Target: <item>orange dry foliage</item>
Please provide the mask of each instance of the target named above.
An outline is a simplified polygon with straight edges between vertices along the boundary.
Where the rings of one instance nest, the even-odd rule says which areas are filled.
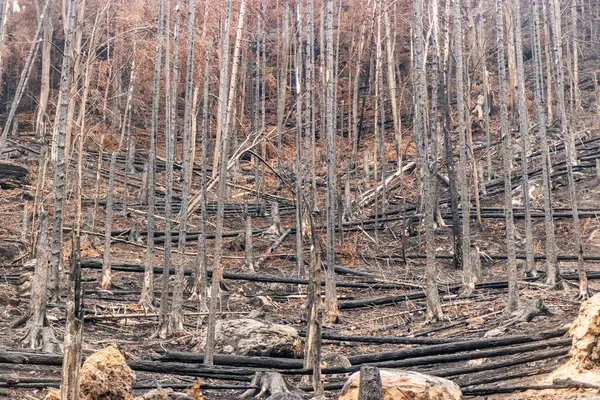
[[[196,400],[203,400],[204,398],[200,388],[204,381],[203,379],[199,379],[189,390],[188,392],[190,396],[191,396]]]

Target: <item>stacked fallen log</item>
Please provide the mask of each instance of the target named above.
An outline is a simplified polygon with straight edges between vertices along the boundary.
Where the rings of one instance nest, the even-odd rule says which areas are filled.
[[[372,364],[382,367],[406,368],[413,367],[436,366],[442,363],[450,363],[474,359],[491,358],[509,355],[528,353],[541,359],[563,355],[568,351],[570,339],[556,338],[565,333],[565,328],[531,335],[518,335],[502,337],[476,339],[437,345],[415,347],[389,352],[350,356],[351,367],[323,368],[323,374],[338,374],[358,371],[363,364]],[[230,355],[215,355],[215,366],[206,366],[200,363],[204,360],[202,354],[186,353],[169,353],[149,360],[140,360],[128,361],[128,365],[135,371],[190,376],[229,380],[249,381],[255,372],[267,369],[274,369],[280,373],[288,375],[312,375],[312,370],[302,368],[302,360],[265,357],[257,357]],[[0,363],[12,364],[61,365],[63,355],[21,351],[21,349],[4,349],[0,350]],[[497,365],[489,364],[442,370],[433,375],[450,376],[462,375],[475,371],[479,372],[489,369],[498,369]]]
[[[267,275],[247,274],[224,273],[222,278],[232,280],[239,280],[257,282],[308,285],[309,281],[305,279],[289,278],[279,277]],[[338,282],[337,286],[341,287],[371,289],[405,289],[414,285],[399,283],[387,283],[372,281],[370,282]],[[111,265],[112,271],[143,273],[145,270],[144,266],[139,264],[119,263],[115,263]],[[81,269],[102,269],[102,263],[100,260],[92,259],[83,259],[81,262]],[[341,266],[335,266],[336,271],[349,274],[351,269]],[[159,275],[163,273],[163,268],[159,267],[154,267],[154,274]],[[189,270],[184,272],[185,276],[191,276],[194,272]],[[211,277],[212,273],[208,270],[208,276]],[[366,275],[354,272],[355,274],[363,276]],[[365,274],[368,276],[374,276],[370,274]],[[324,281],[321,286],[325,286]],[[173,270],[170,274],[174,274]]]

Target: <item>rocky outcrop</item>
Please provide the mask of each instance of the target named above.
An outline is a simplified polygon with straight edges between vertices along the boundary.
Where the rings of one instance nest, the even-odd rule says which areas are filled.
[[[462,393],[459,387],[452,381],[415,372],[398,370],[384,369],[380,369],[383,393],[383,400],[403,400],[407,399],[416,400],[458,400],[462,399]],[[339,396],[338,400],[358,400],[359,396],[360,378],[360,372],[356,372],[349,377],[342,390]]]
[[[292,327],[251,319],[238,319],[236,320],[221,320],[216,322],[215,337],[215,352],[251,356],[282,357],[301,357],[303,350],[302,341],[296,329]],[[202,351],[204,348],[206,338],[197,350]]]
[[[118,399],[127,400],[133,399],[132,393],[135,384],[136,376],[132,369],[128,366],[125,358],[116,346],[112,345],[93,354],[86,359],[81,369],[79,378],[80,388],[80,400]]]

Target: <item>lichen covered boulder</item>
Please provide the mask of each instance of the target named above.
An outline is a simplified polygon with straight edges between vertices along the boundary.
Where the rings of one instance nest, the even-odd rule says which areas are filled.
[[[133,399],[132,394],[136,379],[135,373],[127,364],[126,359],[116,346],[112,345],[93,354],[86,359],[80,371],[79,381],[80,387],[80,400],[88,400],[111,399],[128,400]]]
[[[234,320],[220,320],[216,322],[215,333],[215,352],[249,356],[286,357],[301,357],[303,350],[302,341],[296,329],[290,326],[280,325],[253,319],[238,319]],[[205,336],[202,343],[196,350],[203,351],[206,341]]]
[[[462,399],[462,393],[459,387],[453,382],[449,380],[415,372],[409,371],[386,369],[380,369],[380,374],[382,382],[383,396],[383,400],[458,400]],[[358,400],[359,396],[360,380],[360,372],[355,372],[349,377],[342,390],[339,396],[338,400]]]

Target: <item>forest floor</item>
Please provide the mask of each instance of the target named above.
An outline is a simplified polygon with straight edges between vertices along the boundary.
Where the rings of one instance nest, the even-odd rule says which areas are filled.
[[[456,339],[481,338],[487,332],[504,324],[507,289],[481,288],[470,293],[454,292],[443,296],[444,320],[433,323],[426,321],[424,299],[398,301],[391,304],[341,310],[338,324],[324,327],[324,333],[383,336],[407,336]],[[338,288],[339,302],[416,292],[423,283],[424,260],[409,257],[424,254],[424,236],[417,234],[405,237],[407,262],[402,261],[402,237],[408,230],[401,219],[383,224],[376,237],[372,224],[343,234],[338,249],[338,264],[369,275],[338,275],[338,282],[406,283],[406,289]],[[185,321],[186,333],[162,340],[153,337],[157,327],[156,318],[107,319],[84,323],[84,352],[92,352],[114,342],[131,358],[144,358],[167,351],[194,351],[204,337],[206,315],[187,315]],[[265,295],[270,301],[260,309],[265,320],[292,326],[300,331],[306,328],[305,296],[307,287],[293,284],[267,283],[225,280],[230,291],[223,293],[219,318],[240,318],[256,308],[252,299]],[[532,322],[520,322],[507,328],[501,335],[535,333],[564,327],[576,318],[581,302],[574,299],[578,293],[577,281],[568,281],[568,290],[554,290],[545,285],[542,273],[539,280],[522,280],[519,285],[521,306],[525,307],[542,298],[552,314],[538,316]],[[20,348],[24,330],[12,329],[11,323],[27,312],[28,298],[20,292],[19,279],[25,281],[26,273],[34,271],[32,265],[24,263],[32,256],[27,249],[32,238],[30,229],[21,254],[0,267],[0,347]],[[104,315],[142,312],[137,304],[143,274],[114,271],[112,292],[98,292],[99,270],[84,269],[83,274],[86,314]],[[33,194],[36,186],[37,159],[25,150],[14,162],[30,169],[30,183],[22,188],[0,190],[0,237],[20,241],[24,198]],[[506,281],[506,264],[504,260],[492,260],[487,256],[504,255],[504,218],[484,218],[482,225],[472,222],[472,240],[482,252],[483,282]],[[501,386],[542,385],[548,372],[565,362],[566,355],[452,378],[467,379],[489,376],[506,376],[495,384]],[[256,274],[278,277],[298,277],[294,259],[294,235],[290,235],[257,270]],[[394,350],[407,346],[324,340],[323,354],[353,355]],[[577,191],[581,210],[597,208],[598,182],[594,168],[585,168],[578,176]],[[60,368],[52,366],[0,364],[0,377],[12,376],[60,379]],[[115,241],[110,249],[112,262],[144,265],[145,245],[141,242],[134,245]],[[102,256],[104,211],[99,207],[93,234],[82,236],[82,258],[98,258]],[[184,387],[193,385],[195,378],[137,372],[138,385],[169,387],[176,383]],[[560,255],[575,255],[570,218],[556,219],[557,243]],[[596,254],[600,245],[600,219],[590,217],[583,220],[585,254]],[[84,215],[90,216],[95,196],[95,156],[86,157],[88,164],[84,185]],[[516,359],[520,354],[418,367],[414,369],[424,372]],[[225,272],[246,273],[243,251],[235,251],[227,247],[234,239],[226,237]],[[144,215],[116,211],[112,231],[128,230],[135,219],[140,231],[145,231]],[[440,259],[437,281],[443,287],[462,282],[462,273],[452,268],[448,259]],[[0,398],[42,398],[44,390],[39,388],[2,388],[0,379]],[[60,340],[64,332],[64,305],[49,304],[48,320]],[[441,227],[436,230],[437,255],[450,255],[452,248],[451,227]],[[569,208],[565,176],[555,179],[554,208]],[[224,231],[231,232],[245,229],[240,210],[226,214]],[[535,254],[543,254],[544,238],[543,218],[534,218]],[[254,255],[260,258],[274,241],[272,237],[257,233],[254,237]],[[232,204],[256,203],[256,198],[237,189],[231,189],[228,201]],[[401,216],[403,203],[400,190],[388,194],[388,215],[395,211]],[[241,390],[206,390],[206,399],[232,399],[241,394]],[[482,196],[482,207],[502,209],[503,193]],[[535,394],[528,392],[477,396],[472,398],[504,399],[530,398]],[[599,398],[593,393],[544,393],[543,398]],[[251,166],[243,163],[239,183],[253,188]],[[281,208],[283,229],[295,225],[293,208]],[[196,240],[187,243],[186,269],[194,269]],[[271,224],[268,213],[253,218],[253,229],[267,229]],[[576,262],[562,261],[558,264],[562,273],[578,272]],[[138,189],[128,188],[128,206],[139,207]],[[274,183],[267,181],[267,192],[291,199],[291,194],[276,189]],[[517,221],[519,254],[524,246],[523,219]],[[45,204],[52,203],[51,179],[47,177],[44,190]],[[186,313],[197,313],[201,311],[195,301],[185,301]],[[124,184],[116,183],[115,198],[121,200],[125,197]],[[406,173],[404,193],[414,184],[414,173]],[[107,179],[101,179],[99,199],[106,199]],[[585,263],[588,271],[600,272],[600,263],[591,261]],[[199,216],[194,214],[190,222],[190,231],[199,230]],[[74,215],[75,203],[71,196],[67,202],[67,215]],[[593,293],[600,291],[600,281],[590,280],[590,288]],[[541,198],[536,198],[533,205],[536,213],[542,212]],[[209,213],[209,230],[214,228],[215,212]],[[156,251],[155,265],[162,266],[162,253]],[[358,221],[373,212],[368,209],[354,219]],[[20,141],[34,145],[24,131]],[[326,376],[327,381],[339,382],[344,377]],[[70,249],[69,233],[65,231],[65,249]],[[538,270],[545,270],[545,261],[535,263]],[[520,276],[525,278],[523,262],[519,262]],[[450,215],[449,207],[442,205],[442,214]],[[232,382],[205,380],[218,385]],[[213,241],[208,242],[208,252],[212,252]],[[327,396],[334,396],[338,391],[330,391]],[[160,277],[155,275],[157,289]]]

